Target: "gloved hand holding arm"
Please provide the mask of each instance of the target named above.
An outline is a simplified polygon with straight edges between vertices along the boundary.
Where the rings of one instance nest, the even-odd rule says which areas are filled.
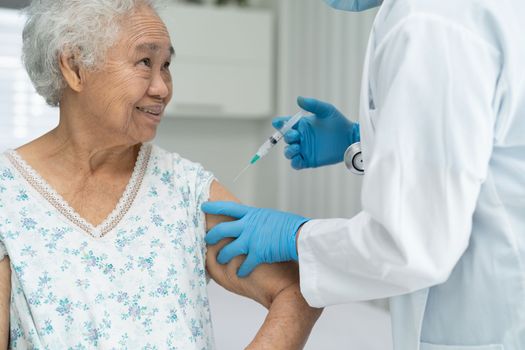
[[[331,104],[311,98],[299,97],[297,101],[299,106],[306,111],[311,112],[314,116],[303,118],[289,131],[284,136],[285,142],[289,144],[285,149],[285,157],[291,160],[291,165],[294,169],[313,168],[338,163],[343,161],[345,151],[352,144],[359,141],[359,125],[350,121]],[[285,121],[291,117],[276,117],[272,122],[273,126],[277,129],[281,128]]]
[[[244,277],[250,274],[256,266],[262,263],[271,263],[298,260],[296,244],[296,235],[298,230],[308,219],[297,215],[269,209],[255,208],[232,202],[218,202],[206,202],[202,206],[203,211],[208,214],[229,216],[239,220],[219,224],[209,231],[205,238],[207,243],[213,245],[225,238],[237,238],[221,250],[217,258],[218,263],[226,264],[237,255],[247,255],[246,259],[240,267],[238,273],[238,277]]]
[[[221,249],[235,242],[230,239],[225,239],[207,248],[206,257],[206,269],[211,277],[220,285],[231,292],[253,299],[268,309],[268,314],[253,340],[246,349],[298,350],[303,348],[310,332],[322,310],[309,307],[299,291],[298,266],[295,262],[262,265],[246,277],[242,278],[237,278],[237,270],[246,259],[245,255],[235,257],[226,265],[217,263],[217,256]],[[218,213],[224,214],[231,212],[243,215],[245,223],[251,215],[245,212],[251,208],[240,205],[235,197],[217,181],[213,181],[210,190],[209,202],[205,205],[213,204],[217,201],[226,201],[233,204],[230,208],[221,209],[222,204],[217,204],[214,209]],[[206,214],[206,227],[209,234],[215,232],[213,229],[227,223],[235,223],[239,221],[233,221],[231,216]]]

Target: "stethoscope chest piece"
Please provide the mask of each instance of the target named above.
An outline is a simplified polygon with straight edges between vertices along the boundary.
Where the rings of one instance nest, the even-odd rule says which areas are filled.
[[[360,142],[356,142],[349,146],[345,152],[344,157],[344,161],[347,168],[353,173],[359,175],[364,175],[364,164],[362,156]]]

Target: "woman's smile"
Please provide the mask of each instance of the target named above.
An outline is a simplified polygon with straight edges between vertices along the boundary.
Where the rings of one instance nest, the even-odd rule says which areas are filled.
[[[157,123],[160,123],[163,113],[165,106],[166,105],[160,104],[155,104],[157,105],[141,106],[137,106],[136,109],[140,114],[153,121]]]

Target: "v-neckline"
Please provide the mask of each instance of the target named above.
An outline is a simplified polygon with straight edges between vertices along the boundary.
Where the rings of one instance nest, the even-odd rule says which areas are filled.
[[[16,150],[10,150],[6,151],[6,156],[21,175],[42,197],[56,209],[70,222],[94,238],[101,238],[117,226],[122,219],[129,210],[133,203],[140,188],[147,169],[152,148],[151,144],[142,144],[137,157],[132,174],[126,187],[115,207],[106,217],[101,223],[95,226],[81,216],[45,179],[20,156]]]

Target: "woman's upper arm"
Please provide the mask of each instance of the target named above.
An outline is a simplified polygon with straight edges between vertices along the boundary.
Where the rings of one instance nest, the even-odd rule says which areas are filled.
[[[9,260],[7,257],[0,261],[0,349],[7,349],[9,338],[9,320],[11,285],[10,280],[11,272]]]
[[[217,262],[216,258],[218,253],[222,247],[231,241],[226,239],[215,245],[209,245],[206,260],[207,269],[211,277],[219,284],[225,288],[235,293],[254,299],[266,307],[269,307],[274,297],[282,290],[293,284],[298,283],[298,267],[296,263],[263,264],[256,268],[248,277],[242,278],[237,277],[237,270],[246,257],[244,256],[239,256],[235,258],[227,265],[222,265]],[[232,201],[239,202],[239,200],[217,181],[212,182],[210,192],[210,201]],[[234,220],[225,216],[206,214],[206,229],[207,231],[221,222]]]

